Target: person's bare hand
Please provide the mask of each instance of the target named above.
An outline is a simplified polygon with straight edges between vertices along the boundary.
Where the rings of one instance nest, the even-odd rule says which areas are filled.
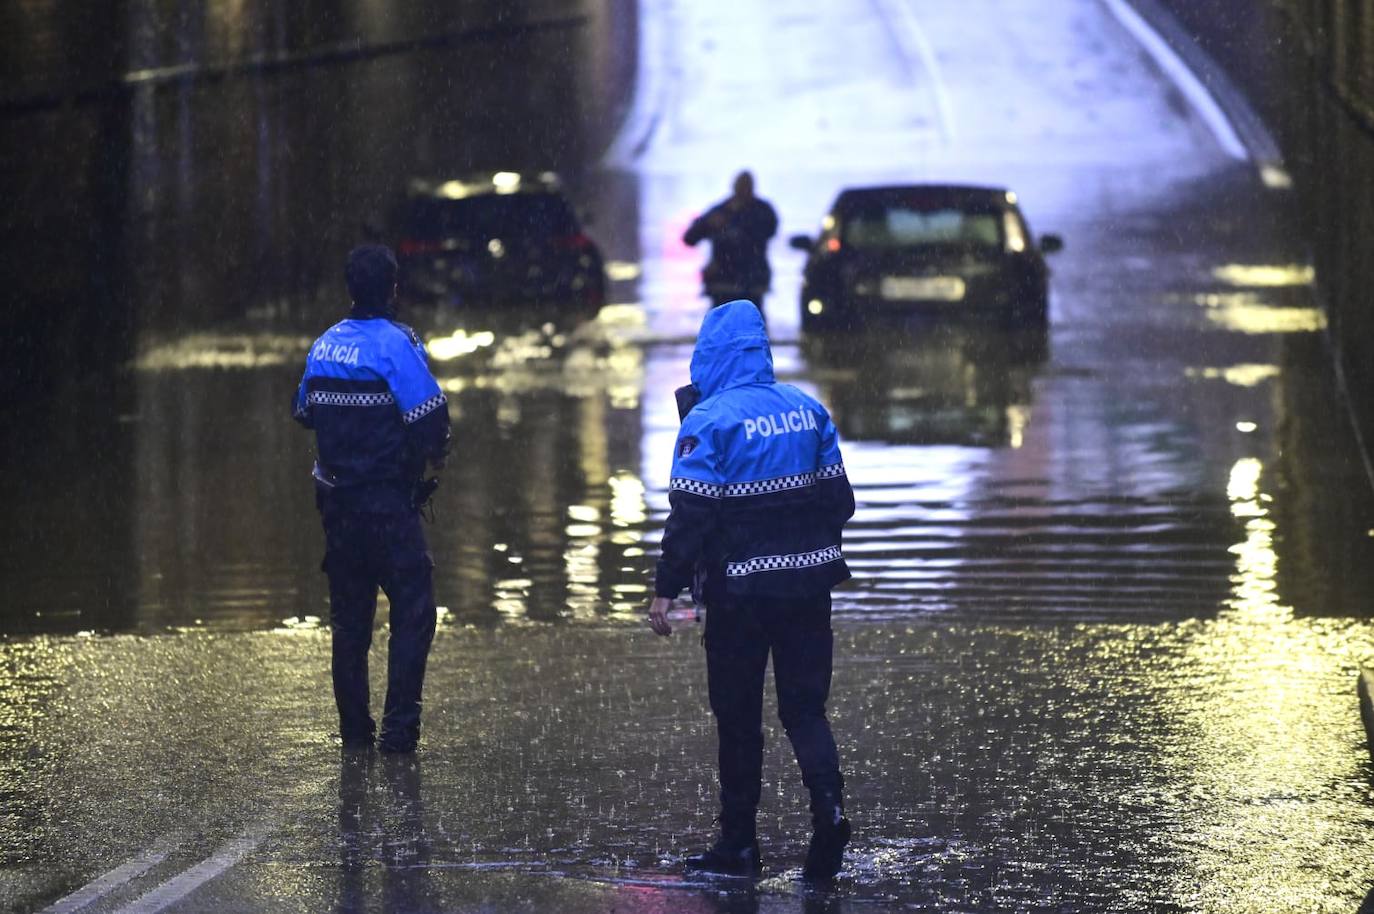
[[[650,604],[648,615],[650,626],[655,633],[661,636],[671,635],[672,629],[667,620],[667,614],[673,606],[673,600],[665,597],[655,597]]]

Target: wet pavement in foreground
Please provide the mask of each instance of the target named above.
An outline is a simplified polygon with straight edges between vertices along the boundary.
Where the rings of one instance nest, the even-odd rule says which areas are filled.
[[[1368,768],[1349,723],[1348,676],[1335,662],[1362,626],[1235,617],[1170,625],[1110,623],[1013,625],[926,618],[879,624],[846,620],[839,625],[834,721],[843,744],[859,838],[833,894],[808,893],[795,878],[805,849],[804,801],[782,733],[770,724],[761,828],[768,870],[742,899],[730,880],[694,886],[675,874],[682,856],[710,839],[714,751],[694,628],[689,625],[666,641],[631,637],[616,627],[448,629],[436,641],[423,749],[415,758],[341,754],[330,739],[321,632],[195,635],[155,643],[127,637],[31,643],[8,653],[21,677],[62,669],[61,694],[28,692],[49,713],[34,727],[38,747],[26,762],[27,790],[47,798],[7,849],[26,863],[6,869],[10,892],[38,891],[55,880],[49,861],[94,874],[154,847],[168,857],[91,910],[118,910],[156,885],[246,839],[249,854],[177,910],[481,910],[611,910],[743,910],[775,908],[965,910],[1262,910],[1337,910],[1332,897],[1358,902],[1370,848]],[[99,695],[100,716],[63,713]]]
[[[130,367],[73,379],[7,455],[1,494],[12,524],[0,562],[0,908],[13,911],[528,911],[1355,912],[1374,882],[1374,788],[1354,698],[1354,670],[1374,652],[1374,499],[1332,385],[1313,285],[1284,197],[1227,156],[1097,2],[1056,3],[997,42],[973,45],[967,22],[1002,22],[1018,4],[994,0],[920,7],[935,57],[925,56],[899,1],[792,15],[759,4],[646,4],[647,35],[670,35],[650,134],[578,189],[612,262],[616,301],[586,320],[477,315],[447,305],[410,308],[451,404],[456,446],[429,529],[442,611],[426,689],[423,748],[413,759],[339,754],[328,683],[327,601],[308,475],[312,443],[286,417],[306,345],[337,314],[336,302],[254,303],[243,319],[143,328]],[[856,579],[837,592],[834,722],[849,780],[856,842],[833,890],[806,890],[797,879],[807,834],[802,791],[781,729],[769,725],[761,830],[767,869],[759,882],[684,880],[679,862],[712,838],[715,752],[697,627],[688,614],[665,642],[642,625],[677,421],[671,392],[688,375],[701,254],[675,242],[683,224],[749,165],[791,232],[811,231],[842,184],[955,176],[1014,185],[1035,229],[1063,233],[1048,333],[899,319],[853,337],[806,339],[797,332],[798,256],[775,242],[768,314],[779,375],[818,395],[834,411],[859,506],[845,542]],[[813,48],[807,73],[775,69],[785,47]],[[821,52],[834,37],[875,50],[861,61]],[[871,140],[857,151],[844,138],[868,125]],[[384,661],[385,627],[373,652],[374,680]]]

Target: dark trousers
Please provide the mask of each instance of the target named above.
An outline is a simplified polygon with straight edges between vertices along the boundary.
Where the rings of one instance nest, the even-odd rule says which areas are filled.
[[[764,314],[764,300],[767,290],[767,286],[762,287],[745,289],[741,288],[721,291],[717,290],[708,290],[707,294],[711,300],[713,309],[731,301],[743,298],[752,301],[759,309]]]
[[[830,625],[831,600],[829,593],[801,600],[755,599],[743,604],[725,600],[708,606],[705,637],[710,705],[717,721],[722,818],[724,829],[752,833],[761,789],[763,737],[761,727],[765,670],[771,652],[779,713],[811,797],[812,814],[829,816],[841,801],[843,783],[836,746],[825,711],[832,675],[833,637]]]
[[[369,710],[368,662],[379,586],[390,601],[390,637],[388,657],[388,681],[382,726],[382,742],[393,748],[409,749],[418,741],[422,689],[427,659],[437,622],[432,582],[432,559],[428,553],[418,513],[372,514],[329,510],[327,505],[322,515],[326,537],[326,554],[323,566],[330,583],[333,688],[340,719],[340,733],[346,744],[372,740],[376,727]]]

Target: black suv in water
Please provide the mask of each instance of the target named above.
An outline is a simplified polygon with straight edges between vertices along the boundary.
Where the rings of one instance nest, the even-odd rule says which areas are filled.
[[[956,185],[917,184],[846,189],[839,194],[823,222],[820,237],[793,236],[791,246],[811,253],[805,265],[801,301],[801,321],[804,330],[859,326],[878,315],[917,313],[941,316],[988,315],[1019,325],[1045,325],[1047,318],[1049,272],[1042,255],[1062,248],[1061,238],[1047,234],[1036,243],[1018,207],[1015,194],[1005,189]]]
[[[459,303],[483,303],[502,307],[552,305],[591,310],[604,305],[606,285],[602,253],[584,231],[574,209],[560,191],[557,176],[550,172],[534,174],[496,172],[459,180],[413,182],[401,218],[401,237],[397,245],[402,290],[410,297]]]

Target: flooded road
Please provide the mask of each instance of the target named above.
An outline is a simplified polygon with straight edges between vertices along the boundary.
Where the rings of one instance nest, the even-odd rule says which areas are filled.
[[[636,102],[610,151],[557,161],[611,263],[612,303],[586,321],[410,307],[450,402],[455,446],[429,529],[441,617],[428,680],[423,749],[415,761],[338,755],[327,677],[327,595],[309,473],[313,442],[287,416],[307,345],[344,310],[337,273],[354,216],[315,246],[290,241],[300,271],[248,302],[199,269],[214,246],[200,220],[136,215],[127,230],[148,242],[191,231],[186,250],[167,246],[129,293],[142,298],[132,351],[69,378],[17,415],[33,433],[7,438],[0,658],[0,899],[7,910],[124,910],[1005,911],[1353,912],[1374,885],[1371,771],[1353,695],[1357,663],[1374,654],[1372,492],[1331,382],[1312,274],[1287,199],[1233,150],[1105,3],[840,3],[808,14],[714,2],[643,4]],[[745,167],[782,216],[767,314],[779,374],[833,410],[859,507],[844,544],[856,580],[839,590],[833,719],[851,781],[856,843],[835,893],[807,894],[795,880],[806,836],[800,785],[779,727],[770,728],[761,830],[767,871],[757,886],[682,882],[678,863],[712,835],[714,745],[700,644],[689,620],[665,643],[643,626],[677,420],[671,391],[688,377],[702,256],[677,238]],[[849,184],[948,178],[1014,187],[1034,231],[1059,233],[1048,333],[1009,332],[985,325],[903,322],[844,338],[798,331],[800,257],[780,239],[815,229],[835,192]],[[309,206],[326,180],[304,170],[222,179],[231,194],[249,194],[273,231],[231,242],[237,258],[328,219]],[[346,90],[438,84],[443,58],[401,56],[330,71]],[[222,100],[288,132],[309,86],[266,99],[231,81]],[[207,163],[157,134],[137,148],[147,174],[196,176]],[[400,134],[433,115],[413,98],[385,115]],[[388,142],[362,174],[406,169],[405,145]],[[414,152],[413,170],[443,165],[434,152]]]

